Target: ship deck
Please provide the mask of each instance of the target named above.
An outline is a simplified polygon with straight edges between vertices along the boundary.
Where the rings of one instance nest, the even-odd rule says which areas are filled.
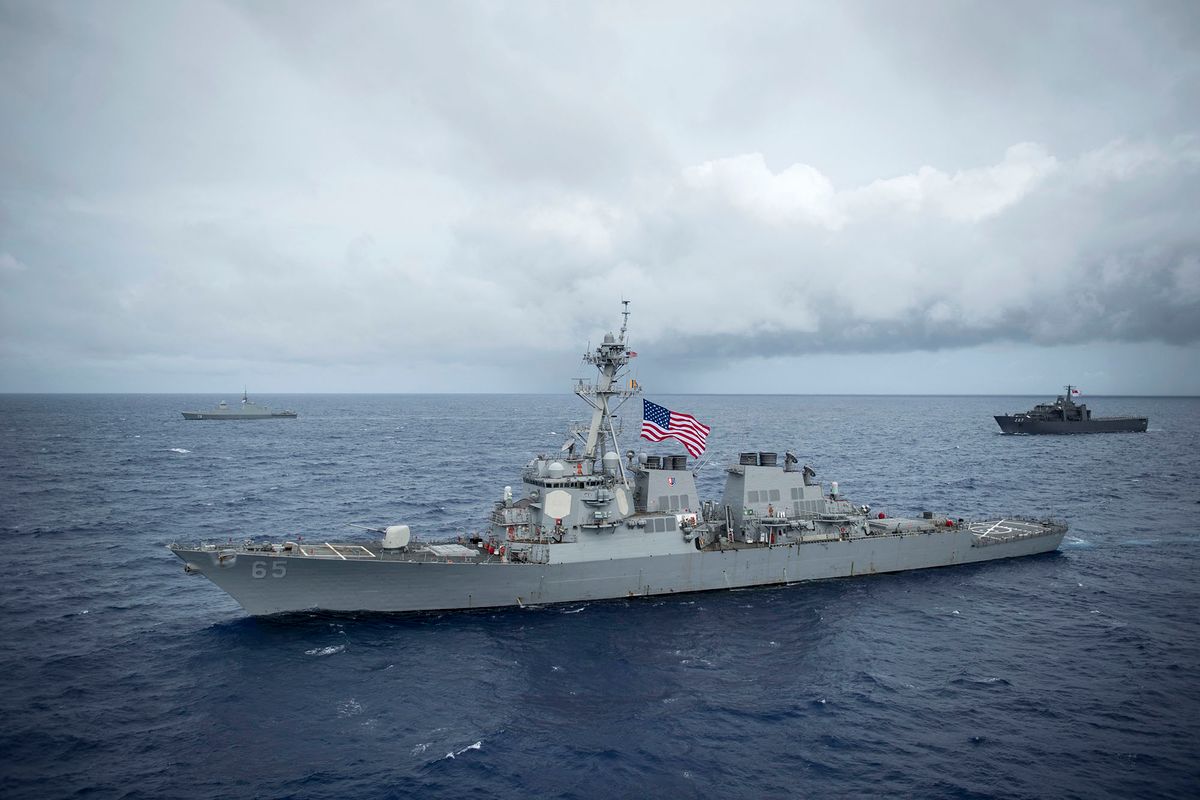
[[[407,562],[414,563],[497,563],[518,564],[531,562],[510,560],[482,545],[475,547],[453,542],[424,542],[399,550],[384,549],[379,542],[354,543],[338,542],[288,542],[284,544],[247,542],[238,544],[173,545],[173,549],[212,552],[222,556],[239,554],[322,560]],[[1058,523],[1016,518],[961,522],[953,527],[946,527],[944,520],[889,517],[869,520],[870,534],[847,537],[836,530],[806,533],[789,542],[745,541],[740,537],[731,541],[723,535],[705,547],[705,551],[749,550],[789,544],[818,544],[849,538],[903,537],[919,534],[959,533],[964,530],[975,536],[974,546],[1003,544],[1057,533],[1066,528]]]
[[[1018,519],[1002,519],[994,521],[973,522],[966,525],[966,529],[976,536],[976,546],[982,546],[1006,543],[1056,533],[1058,526],[1037,521]]]
[[[219,545],[215,544],[203,544],[198,546],[174,545],[177,549],[236,554],[269,555],[280,557],[324,560],[367,561],[371,560],[440,563],[476,563],[499,562],[503,560],[499,555],[488,553],[486,549],[473,548],[455,543],[422,543],[412,547],[395,550],[384,549],[378,542],[364,543],[324,542],[288,542],[282,545],[275,543],[263,542]]]

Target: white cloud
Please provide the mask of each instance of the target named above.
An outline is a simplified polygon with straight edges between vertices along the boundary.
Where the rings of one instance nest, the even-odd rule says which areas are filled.
[[[1032,143],[1021,143],[1008,148],[1002,161],[996,165],[959,171],[951,175],[926,165],[914,174],[875,182],[861,189],[846,193],[843,201],[849,209],[862,211],[869,209],[884,213],[896,209],[917,213],[927,211],[957,222],[977,222],[1000,213],[1017,203],[1058,168],[1058,161],[1046,152],[1043,146]]]
[[[836,194],[830,180],[813,167],[805,164],[794,164],[777,174],[771,173],[761,153],[751,153],[710,161],[684,169],[683,178],[686,185],[696,190],[709,191],[726,198],[730,204],[749,214],[774,224],[808,223],[834,229],[841,227],[845,222],[843,214],[836,208]]]
[[[774,225],[809,224],[836,231],[865,217],[903,212],[913,214],[930,213],[958,222],[977,222],[1000,213],[1015,204],[1058,168],[1058,161],[1039,144],[1025,143],[1010,146],[1000,164],[948,173],[926,165],[914,173],[875,181],[865,186],[837,191],[831,180],[809,164],[793,164],[777,174],[770,172],[761,153],[744,154],[710,161],[683,169],[683,182],[693,190],[714,193],[742,212]]]

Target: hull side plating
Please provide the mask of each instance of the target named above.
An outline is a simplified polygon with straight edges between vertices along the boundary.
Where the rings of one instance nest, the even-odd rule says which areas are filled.
[[[1064,434],[1087,433],[1132,432],[1145,432],[1148,427],[1148,419],[1133,417],[1107,418],[1098,418],[1076,421],[1028,419],[1017,415],[998,415],[994,417],[1004,434]]]
[[[978,547],[976,535],[962,530],[838,541],[796,543],[781,546],[707,551],[647,558],[543,564],[414,562],[398,560],[356,561],[319,560],[274,554],[241,554],[230,564],[219,566],[212,551],[176,549],[177,555],[236,599],[252,615],[266,615],[307,610],[392,612],[480,608],[584,601],[717,590],[886,573],[977,562],[1050,552],[1060,545],[1065,531]]]

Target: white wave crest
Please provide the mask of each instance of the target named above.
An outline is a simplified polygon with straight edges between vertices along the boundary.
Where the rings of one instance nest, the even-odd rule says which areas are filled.
[[[319,656],[327,656],[342,652],[345,650],[345,645],[339,645],[320,648],[315,648],[304,652],[308,655]]]
[[[462,749],[454,752],[447,753],[443,760],[446,759],[453,759],[465,753],[470,750],[480,750],[482,746],[482,741],[478,741]]]

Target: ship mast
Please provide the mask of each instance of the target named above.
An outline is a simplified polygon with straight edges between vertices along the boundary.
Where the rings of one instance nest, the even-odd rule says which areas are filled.
[[[620,380],[624,369],[635,354],[628,350],[626,338],[629,313],[629,300],[623,300],[623,322],[618,337],[606,333],[602,342],[595,350],[584,355],[583,360],[596,366],[599,374],[594,384],[588,384],[581,380],[575,385],[575,392],[594,409],[583,455],[584,460],[593,461],[604,453],[606,442],[611,438],[613,450],[619,447],[613,417],[614,408],[609,404],[612,398],[626,399],[640,392],[635,385],[624,386]],[[623,481],[627,483],[623,468],[618,461]]]

